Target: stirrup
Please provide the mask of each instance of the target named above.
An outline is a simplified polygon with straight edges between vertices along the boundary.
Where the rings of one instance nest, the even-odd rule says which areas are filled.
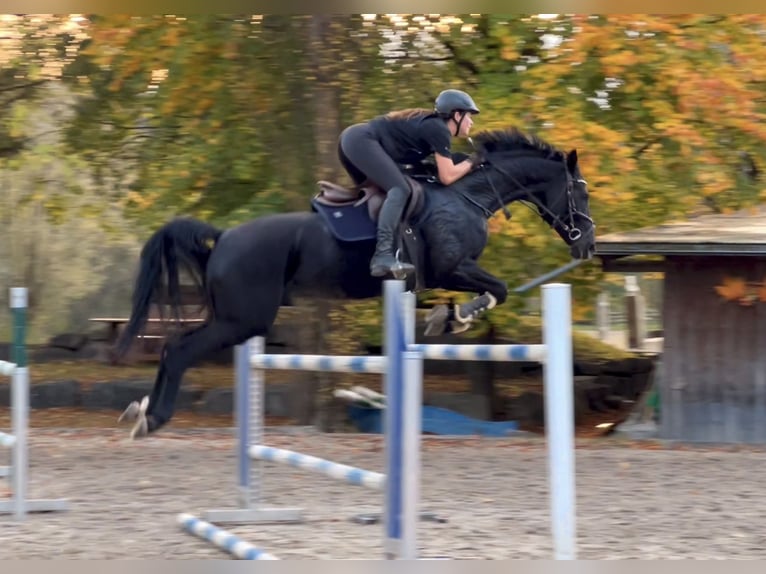
[[[404,262],[399,259],[400,250],[397,249],[394,255],[385,255],[384,257],[393,259],[393,264],[374,264],[371,260],[370,267],[370,271],[373,276],[379,277],[383,277],[389,274],[393,275],[395,279],[404,279],[411,273],[415,272],[415,266],[408,262]],[[376,258],[373,255],[373,260]]]

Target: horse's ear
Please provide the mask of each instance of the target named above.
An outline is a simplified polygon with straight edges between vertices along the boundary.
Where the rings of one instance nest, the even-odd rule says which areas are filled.
[[[578,162],[578,158],[576,149],[572,149],[567,155],[566,160],[568,169],[570,173],[574,173]]]

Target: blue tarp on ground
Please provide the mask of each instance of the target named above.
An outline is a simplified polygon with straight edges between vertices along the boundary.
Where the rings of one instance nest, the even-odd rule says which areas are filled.
[[[423,406],[422,415],[422,425],[423,433],[441,435],[475,435],[501,437],[510,435],[519,429],[518,423],[514,421],[484,421],[472,418],[444,408],[429,406]],[[383,411],[375,408],[350,405],[347,408],[350,417],[361,433],[382,433],[383,419]]]

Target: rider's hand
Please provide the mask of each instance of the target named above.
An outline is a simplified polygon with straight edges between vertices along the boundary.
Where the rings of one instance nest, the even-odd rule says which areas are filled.
[[[472,165],[472,169],[477,169],[483,165],[486,161],[486,157],[482,152],[477,150],[470,155],[468,159]]]

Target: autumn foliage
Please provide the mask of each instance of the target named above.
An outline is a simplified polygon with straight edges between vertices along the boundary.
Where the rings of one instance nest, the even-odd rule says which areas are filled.
[[[68,40],[58,79],[79,97],[76,117],[67,129],[67,151],[87,164],[115,204],[147,232],[175,214],[189,214],[226,226],[272,211],[306,208],[319,177],[343,178],[335,157],[336,137],[345,126],[395,108],[428,107],[439,90],[449,86],[468,90],[481,108],[474,130],[515,125],[535,133],[565,150],[577,148],[599,234],[651,225],[703,212],[725,212],[763,201],[766,188],[762,175],[766,150],[766,15],[640,14],[529,16],[408,14],[402,15],[91,16],[80,23],[76,44]],[[508,222],[500,215],[489,221],[493,236],[482,263],[514,287],[567,261],[569,255],[559,240],[531,211],[518,204]],[[599,266],[582,265],[565,278],[576,286],[575,316],[591,308]],[[521,300],[515,297],[505,309],[518,310]],[[456,148],[471,151],[465,141]]]

